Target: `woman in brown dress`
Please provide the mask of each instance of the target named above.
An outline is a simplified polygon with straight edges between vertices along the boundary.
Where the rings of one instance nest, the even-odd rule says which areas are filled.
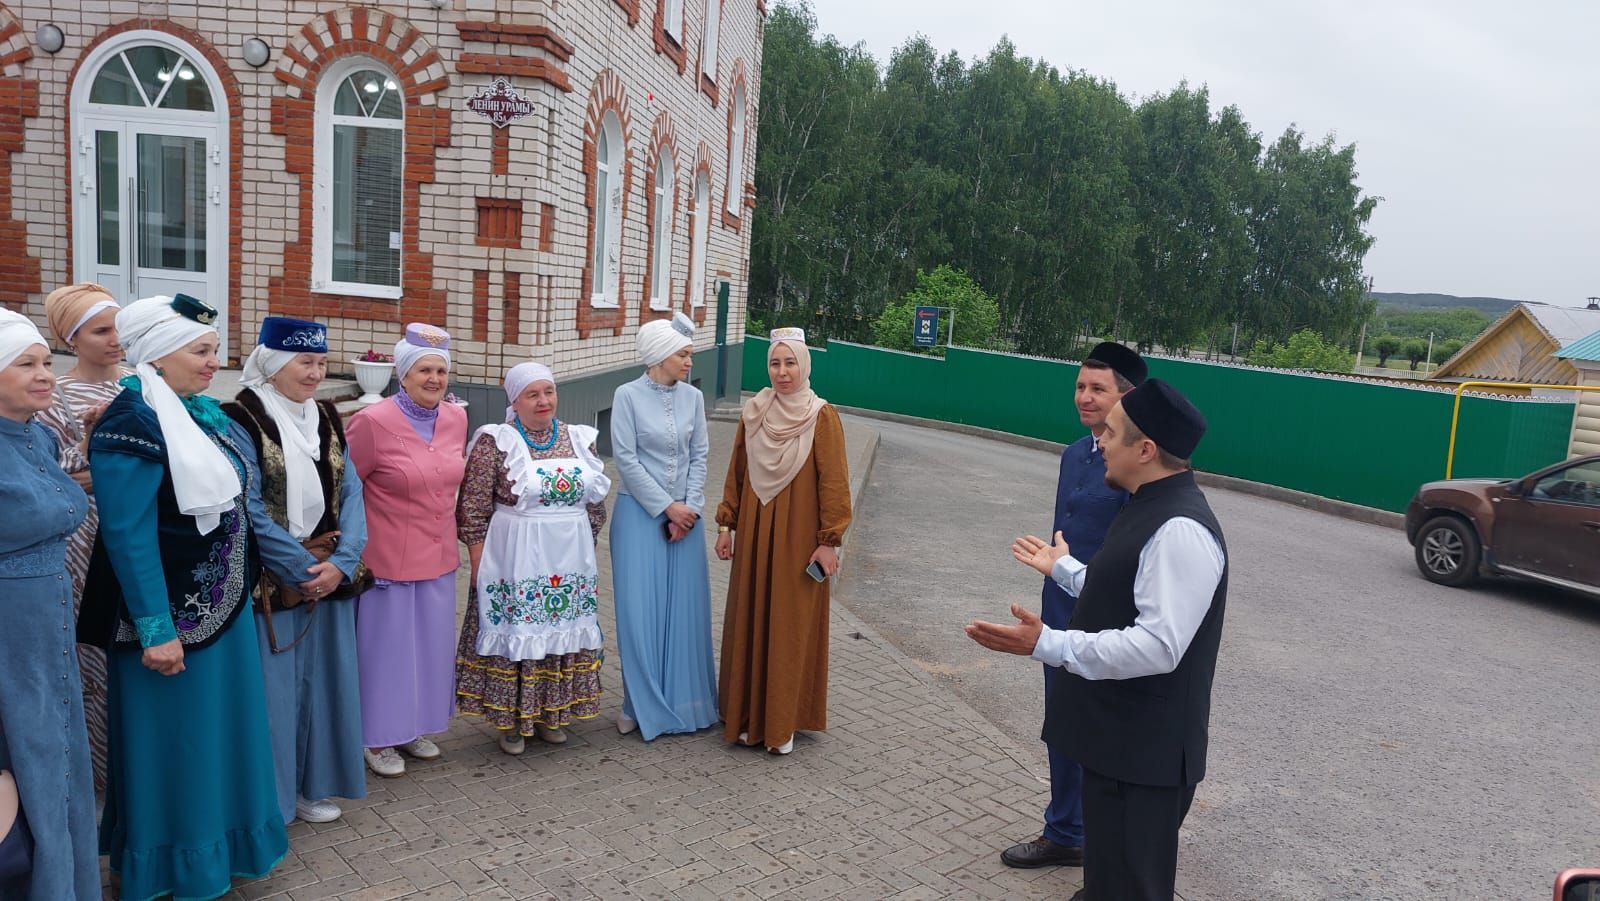
[[[820,731],[826,728],[829,602],[829,578],[839,569],[837,550],[851,521],[848,466],[842,425],[836,411],[810,389],[810,357],[800,328],[774,329],[768,351],[768,372],[772,385],[744,404],[717,520],[720,529],[715,551],[721,560],[732,560],[722,643],[719,700],[726,741],[765,746],[773,754],[790,754],[796,730]],[[820,580],[807,573],[813,563],[824,576]]]

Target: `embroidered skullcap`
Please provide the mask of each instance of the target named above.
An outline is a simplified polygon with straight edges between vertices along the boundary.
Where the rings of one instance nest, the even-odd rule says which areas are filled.
[[[301,353],[326,353],[326,328],[321,324],[304,320],[269,316],[263,321],[256,346],[247,359],[243,368],[241,383],[243,387],[255,388],[265,383]]]
[[[535,362],[523,362],[508,371],[503,382],[508,403],[506,421],[510,422],[516,416],[511,405],[530,385],[540,381],[548,381],[554,386],[555,378],[552,370],[544,364]]]
[[[106,288],[94,283],[79,283],[58,288],[47,296],[44,304],[47,321],[52,332],[63,342],[70,343],[77,333],[91,318],[107,309],[119,309],[119,305]]]
[[[118,333],[129,363],[135,366],[160,359],[209,334],[217,334],[213,324],[218,316],[215,309],[187,295],[180,294],[175,297],[157,296],[141,299],[120,310],[116,318]]]
[[[8,367],[25,351],[36,345],[48,347],[44,337],[32,321],[19,313],[0,307],[0,369]]]
[[[640,360],[648,368],[665,360],[682,349],[693,345],[695,324],[693,320],[681,312],[675,312],[671,318],[653,320],[642,325],[637,336],[637,347]]]
[[[448,370],[451,362],[449,351],[451,336],[445,329],[423,323],[414,322],[407,325],[404,337],[394,347],[394,363],[397,376],[402,379],[422,358],[430,355],[442,358]]]
[[[1181,459],[1190,459],[1207,428],[1206,420],[1197,408],[1175,388],[1161,379],[1151,378],[1123,396],[1120,402],[1124,412],[1135,427],[1164,451]]]
[[[1086,357],[1086,361],[1095,361],[1105,365],[1136,387],[1144,383],[1147,377],[1148,369],[1146,362],[1138,352],[1120,343],[1114,342],[1102,342],[1095,346]]]

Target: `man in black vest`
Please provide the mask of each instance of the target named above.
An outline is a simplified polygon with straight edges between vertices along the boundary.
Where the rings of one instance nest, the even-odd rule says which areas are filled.
[[[1195,481],[1188,462],[1206,427],[1200,412],[1172,386],[1153,378],[1124,396],[1108,417],[1102,440],[1108,482],[1132,493],[1089,568],[1071,556],[1066,543],[1049,544],[1033,536],[1017,540],[1013,555],[1051,577],[1079,599],[1067,630],[1050,629],[1022,605],[1012,605],[1016,625],[973,622],[966,633],[987,648],[1031,657],[1060,669],[1047,706],[1043,737],[1051,747],[1082,764],[1085,841],[1084,888],[1073,898],[1090,900],[1131,899],[1170,901],[1174,891],[1179,829],[1204,773],[1211,689],[1226,600],[1227,560],[1221,528]]]

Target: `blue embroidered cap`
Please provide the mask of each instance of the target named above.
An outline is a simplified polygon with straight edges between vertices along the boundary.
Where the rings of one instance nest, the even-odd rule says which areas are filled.
[[[297,353],[327,353],[327,333],[324,325],[314,322],[285,317],[270,316],[263,320],[258,339],[259,344],[273,349]]]

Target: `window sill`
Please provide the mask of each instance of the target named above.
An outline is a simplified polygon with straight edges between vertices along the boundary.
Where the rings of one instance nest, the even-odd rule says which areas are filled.
[[[403,293],[401,288],[357,283],[328,282],[313,286],[311,293],[316,294],[333,295],[390,300],[400,300]]]
[[[592,295],[590,302],[592,308],[610,310],[619,308],[618,302],[603,295]]]
[[[651,311],[656,312],[670,312],[671,308],[669,301],[661,298],[652,298],[649,302],[648,306]]]

